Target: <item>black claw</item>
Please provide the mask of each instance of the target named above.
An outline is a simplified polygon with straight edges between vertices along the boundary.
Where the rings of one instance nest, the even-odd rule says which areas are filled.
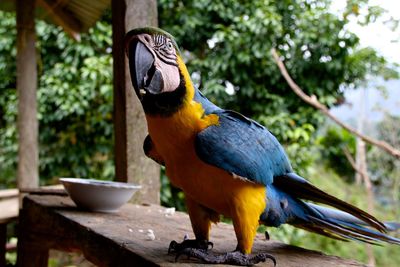
[[[266,240],[270,240],[270,237],[268,232],[266,230],[265,232],[265,236]]]
[[[275,267],[277,263],[275,257],[271,256],[273,255],[268,255],[267,258],[271,260],[272,260],[273,264],[274,262],[274,267]]]
[[[174,240],[172,242],[171,240],[168,250],[168,254],[172,254],[170,253],[177,250],[176,249],[179,244]]]
[[[265,253],[258,253],[260,254],[256,254],[251,261],[251,262],[255,262],[251,264],[257,264],[259,262],[264,262],[268,259],[269,259],[274,263],[274,267],[276,266],[276,261],[275,257],[269,254]]]

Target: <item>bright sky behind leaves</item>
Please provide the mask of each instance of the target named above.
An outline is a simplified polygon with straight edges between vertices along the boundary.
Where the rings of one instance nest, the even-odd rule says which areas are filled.
[[[358,25],[355,19],[352,19],[348,29],[356,34],[360,37],[360,42],[362,47],[370,46],[374,48],[390,62],[400,64],[400,26],[393,31],[391,28],[393,24],[387,22],[391,19],[400,20],[400,0],[370,0],[370,5],[376,5],[388,10],[384,15],[375,22],[367,26]],[[388,92],[388,96],[384,97],[379,90],[375,89],[373,84],[370,85],[365,98],[361,97],[360,90],[349,90],[345,92],[346,101],[350,105],[343,105],[337,108],[333,108],[332,112],[337,116],[343,120],[347,120],[356,119],[360,113],[360,103],[363,98],[366,117],[370,120],[374,121],[382,119],[384,110],[392,114],[400,115],[400,80],[393,80],[385,83]],[[342,14],[347,0],[333,0],[331,10],[338,14]]]
[[[358,25],[355,19],[351,17],[351,22],[349,25],[348,29],[359,36],[362,46],[370,46],[375,48],[391,62],[400,63],[400,27],[393,32],[391,28],[394,24],[387,22],[392,18],[396,20],[400,20],[400,0],[370,0],[370,5],[376,5],[387,10],[377,21],[367,26]],[[332,10],[337,13],[341,14],[346,4],[346,0],[332,0]],[[366,11],[360,10],[361,13]]]

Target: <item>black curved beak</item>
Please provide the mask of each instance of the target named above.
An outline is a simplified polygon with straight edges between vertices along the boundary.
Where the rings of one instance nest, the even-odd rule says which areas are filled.
[[[148,92],[154,94],[158,94],[162,91],[163,87],[163,79],[160,71],[155,68],[154,62],[155,60],[153,54],[149,50],[140,40],[135,38],[130,41],[128,49],[130,73],[132,82],[134,89],[140,100]]]

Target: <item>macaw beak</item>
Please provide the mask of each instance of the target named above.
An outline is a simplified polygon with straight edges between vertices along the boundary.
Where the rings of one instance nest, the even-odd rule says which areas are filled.
[[[148,92],[152,94],[157,94],[161,93],[163,86],[163,81],[162,76],[159,70],[157,70],[154,64],[155,60],[153,55],[147,47],[137,38],[132,38],[128,44],[127,50],[129,59],[130,72],[132,83],[136,93],[140,99]]]

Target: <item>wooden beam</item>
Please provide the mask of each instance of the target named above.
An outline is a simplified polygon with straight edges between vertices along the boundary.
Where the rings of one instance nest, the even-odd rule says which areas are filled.
[[[114,83],[114,119],[116,180],[120,181],[137,183],[142,185],[142,189],[135,196],[134,202],[159,203],[159,198],[160,184],[159,180],[160,170],[159,166],[145,156],[142,148],[144,139],[147,134],[147,127],[143,111],[140,103],[134,92],[130,77],[128,64],[123,41],[126,32],[134,28],[148,25],[157,26],[157,5],[156,0],[112,0],[112,7],[113,39],[113,61]]]
[[[18,197],[19,191],[18,189],[2,189],[4,190],[0,190],[0,200],[9,198]]]
[[[64,9],[63,9],[61,5],[55,4],[48,0],[37,0],[39,5],[45,9],[54,21],[55,23],[59,25],[73,38],[78,41],[80,41],[80,33],[82,29],[82,26],[79,20],[76,19],[71,13]]]
[[[114,108],[113,112],[114,132],[114,146],[115,162],[116,180],[126,182],[128,179],[127,144],[126,126],[126,98],[125,93],[126,81],[125,79],[126,73],[124,48],[123,41],[125,33],[125,17],[126,5],[124,0],[112,0],[112,31],[113,43],[112,47],[113,59],[113,102]]]
[[[39,185],[38,164],[38,130],[37,107],[36,90],[37,92],[37,63],[36,59],[35,34],[34,14],[35,6],[35,1],[17,0],[16,9],[17,37],[17,82],[18,104],[18,167],[17,175],[18,187],[30,188],[34,188]]]
[[[19,210],[19,201],[18,196],[12,198],[0,200],[0,211],[1,209],[0,218],[0,224],[6,224],[18,218]]]

